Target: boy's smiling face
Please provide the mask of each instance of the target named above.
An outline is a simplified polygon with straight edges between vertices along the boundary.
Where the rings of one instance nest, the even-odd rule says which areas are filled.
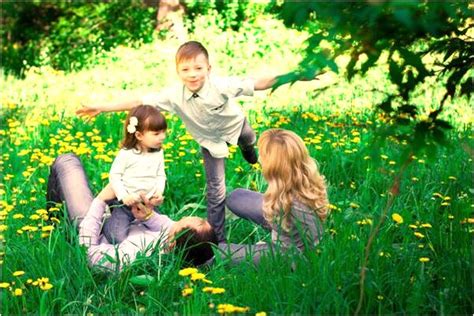
[[[194,58],[180,61],[177,67],[177,72],[179,77],[182,81],[185,86],[192,92],[198,92],[203,86],[210,72],[211,67],[209,64],[208,60],[204,54],[199,54]]]

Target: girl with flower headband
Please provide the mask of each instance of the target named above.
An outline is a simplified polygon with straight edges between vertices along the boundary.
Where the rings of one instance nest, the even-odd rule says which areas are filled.
[[[103,233],[109,242],[113,244],[120,243],[127,237],[131,222],[135,219],[130,209],[134,205],[142,203],[142,196],[156,205],[161,204],[163,199],[162,195],[165,187],[166,177],[164,169],[164,156],[161,147],[166,135],[167,124],[164,117],[156,107],[142,105],[132,109],[127,116],[124,126],[125,136],[122,143],[122,147],[112,164],[109,176],[110,184],[92,201],[91,208],[105,208],[105,197],[115,196],[122,206],[112,208],[111,217],[104,222]],[[147,217],[153,215],[151,210]]]

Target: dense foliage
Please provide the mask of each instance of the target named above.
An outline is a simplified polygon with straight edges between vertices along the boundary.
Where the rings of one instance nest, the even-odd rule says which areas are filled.
[[[151,8],[146,8],[141,0],[126,0],[106,2],[93,2],[82,0],[65,2],[39,1],[32,2],[14,1],[1,3],[2,15],[2,27],[1,31],[2,41],[2,66],[5,71],[21,75],[25,68],[33,66],[49,65],[60,70],[78,70],[89,64],[103,52],[119,45],[132,45],[144,42],[150,42],[153,37],[155,9]]]
[[[300,65],[301,70],[282,78],[282,82],[293,81],[302,76],[311,77],[323,71],[330,70],[337,72],[343,72],[345,77],[350,80],[356,75],[363,75],[379,62],[388,63],[387,73],[395,89],[378,89],[385,99],[377,105],[394,124],[384,131],[384,139],[387,134],[396,136],[402,140],[408,140],[418,148],[427,145],[431,150],[436,145],[429,140],[444,143],[443,130],[451,126],[439,117],[446,99],[465,96],[470,98],[473,90],[472,78],[474,33],[471,8],[468,1],[415,1],[373,1],[348,3],[320,1],[303,2],[287,1],[280,3],[274,3],[273,11],[278,13],[287,25],[308,30],[310,34],[305,51],[305,56]],[[438,80],[444,82],[445,92],[435,100],[431,110],[426,114],[419,110],[425,106],[416,100],[416,88],[433,76]],[[341,56],[350,56],[350,61],[342,66],[336,63],[336,58]]]

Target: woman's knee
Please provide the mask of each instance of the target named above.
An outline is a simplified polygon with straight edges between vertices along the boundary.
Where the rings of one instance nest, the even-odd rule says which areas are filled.
[[[245,198],[248,193],[248,190],[242,189],[236,189],[230,193],[227,197],[226,200],[226,204],[227,208],[233,212],[242,208],[243,203],[245,203],[246,198]]]
[[[72,153],[66,153],[68,154],[63,154],[57,157],[53,163],[51,168],[54,172],[58,172],[65,169],[70,168],[70,166],[75,165],[82,165],[78,156]]]

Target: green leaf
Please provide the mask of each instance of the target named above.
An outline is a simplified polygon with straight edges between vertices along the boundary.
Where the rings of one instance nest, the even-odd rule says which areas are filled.
[[[391,81],[400,87],[402,86],[402,72],[401,68],[395,61],[391,60],[389,64],[389,70]]]
[[[446,129],[450,129],[454,128],[452,126],[449,122],[442,120],[434,120],[433,123],[434,123],[436,127],[438,127]]]
[[[383,111],[387,113],[392,113],[393,111],[393,109],[391,103],[391,98],[387,98],[386,100],[379,104],[378,105],[379,108]]]
[[[379,58],[380,54],[382,50],[380,50],[375,53],[371,54],[368,54],[368,58],[364,64],[362,65],[360,70],[362,74],[365,74],[369,68],[370,68],[376,63]]]
[[[154,282],[155,282],[155,278],[149,275],[139,275],[137,276],[131,277],[129,281],[133,284],[135,285],[142,286],[148,286]]]
[[[465,82],[461,84],[461,86],[459,94],[460,96],[465,95],[469,97],[470,97],[473,91],[473,84],[472,79],[473,78],[469,79]]]

